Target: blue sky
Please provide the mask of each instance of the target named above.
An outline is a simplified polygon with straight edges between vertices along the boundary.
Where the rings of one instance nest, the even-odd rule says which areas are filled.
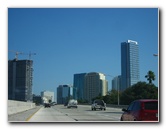
[[[145,76],[149,70],[152,70],[158,78],[158,57],[154,57],[153,54],[158,52],[158,8],[35,8],[37,9],[29,8],[8,8],[8,49],[11,50],[27,53],[32,52],[38,54],[32,57],[34,65],[33,93],[38,94],[43,90],[47,90],[56,92],[57,87],[62,84],[73,84],[73,74],[77,73],[92,72],[99,72],[113,76],[117,76],[121,74],[121,56],[120,47],[121,43],[129,39],[137,41],[139,45],[140,76],[140,81],[146,81]],[[9,59],[14,59],[15,54],[9,51],[8,56]],[[19,55],[18,59],[28,59],[28,55]],[[112,77],[108,76],[106,77],[109,82],[109,89],[110,89]],[[155,84],[158,85],[158,79],[156,79]]]

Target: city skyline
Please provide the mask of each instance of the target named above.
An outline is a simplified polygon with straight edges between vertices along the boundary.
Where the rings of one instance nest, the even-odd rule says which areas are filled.
[[[86,8],[64,9],[66,8],[50,9],[25,9],[27,8],[21,9],[9,8],[8,13],[9,22],[8,23],[8,50],[13,50],[26,53],[31,52],[37,53],[32,58],[34,65],[33,93],[38,95],[42,91],[47,90],[56,92],[56,88],[60,85],[69,84],[73,84],[73,75],[79,73],[100,72],[110,76],[105,76],[109,84],[109,91],[111,88],[111,82],[113,78],[111,76],[115,77],[121,74],[121,66],[120,46],[121,42],[126,41],[129,39],[138,41],[140,52],[139,56],[140,64],[140,81],[146,81],[147,83],[145,76],[149,70],[153,70],[157,78],[154,83],[158,86],[158,57],[154,57],[153,54],[158,54],[158,8],[124,8],[126,9],[118,8],[93,8],[95,9]],[[8,55],[8,59],[13,59],[15,55],[9,51]],[[24,55],[18,55],[19,59],[29,58]]]

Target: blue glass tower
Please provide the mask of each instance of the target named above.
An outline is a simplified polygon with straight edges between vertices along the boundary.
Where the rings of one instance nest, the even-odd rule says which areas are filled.
[[[86,74],[87,73],[80,73],[78,74],[74,74],[74,79],[73,83],[74,81],[73,88],[73,98],[76,99],[83,100],[84,98],[84,78]]]
[[[139,47],[137,42],[136,41],[128,40],[127,40],[127,42],[122,42],[121,45],[121,89],[119,90],[123,90],[122,91],[131,86],[139,81]]]

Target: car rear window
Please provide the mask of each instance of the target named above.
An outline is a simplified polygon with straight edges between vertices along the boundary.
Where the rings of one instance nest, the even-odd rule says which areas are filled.
[[[97,103],[99,105],[104,105],[102,101],[101,100],[98,100],[94,102]]]
[[[147,110],[158,110],[158,102],[145,102],[144,105],[144,109]]]

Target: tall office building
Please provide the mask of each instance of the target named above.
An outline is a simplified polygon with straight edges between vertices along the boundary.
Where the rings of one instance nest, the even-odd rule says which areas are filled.
[[[136,41],[128,40],[126,41],[128,42],[122,42],[121,45],[121,78],[122,80],[121,85],[122,83],[121,88],[122,91],[131,86],[139,81],[139,47],[137,42]]]
[[[33,100],[32,91],[32,86],[33,70],[32,66],[33,62],[32,60],[9,60],[8,63],[8,99],[10,100],[27,101],[31,101]]]
[[[84,80],[86,73],[80,73],[78,74],[74,74],[74,79],[73,83],[74,81],[73,88],[73,97],[74,99],[83,100],[84,98],[84,89],[83,91],[84,87]]]
[[[57,103],[60,104],[65,104],[67,101],[68,103],[68,101],[70,98],[70,86],[68,85],[59,85],[59,87],[57,87]]]
[[[105,78],[105,75],[101,73],[93,72],[89,73],[88,72],[85,76],[84,93],[85,100],[88,100],[86,101],[91,102],[92,99],[100,95],[103,96],[105,96],[107,94],[108,90],[108,82]]]
[[[121,88],[121,76],[120,75],[115,77],[114,77],[112,81],[112,90],[114,90],[119,91]]]

